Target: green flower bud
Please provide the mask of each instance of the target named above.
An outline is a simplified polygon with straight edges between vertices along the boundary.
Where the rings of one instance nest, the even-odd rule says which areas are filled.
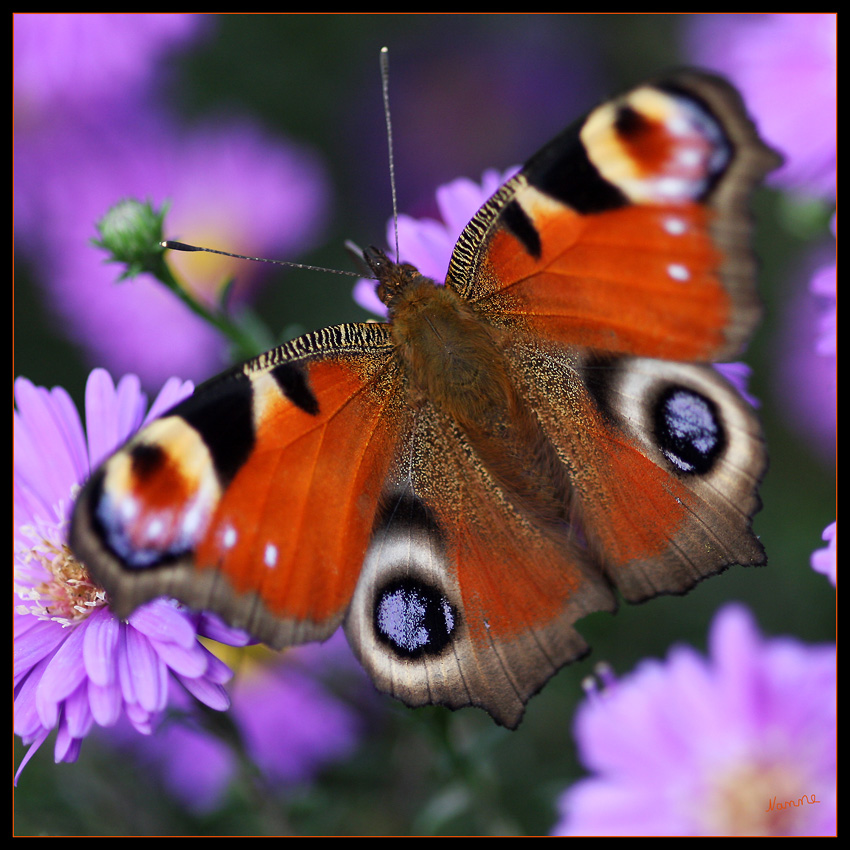
[[[127,267],[117,280],[132,278],[143,272],[159,273],[163,263],[163,249],[160,244],[163,239],[163,222],[167,209],[167,205],[157,212],[149,202],[142,203],[134,199],[125,199],[113,206],[96,225],[101,238],[92,240],[94,244],[110,253],[109,261],[121,263]]]

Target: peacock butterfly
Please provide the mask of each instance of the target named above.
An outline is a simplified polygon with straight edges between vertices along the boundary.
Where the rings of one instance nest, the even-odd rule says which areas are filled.
[[[616,609],[615,588],[631,603],[665,593],[679,594],[732,564],[763,565],[764,550],[750,528],[767,457],[759,421],[737,390],[710,365],[739,355],[759,318],[747,205],[755,185],[780,159],[759,138],[736,91],[724,81],[699,72],[684,72],[644,84],[598,107],[543,148],[480,209],[458,239],[443,286],[372,248],[363,253],[389,315],[388,323],[345,324],[306,334],[204,383],[193,395],[133,437],[92,475],[76,500],[70,546],[106,590],[119,616],[162,594],[219,614],[274,648],[327,637],[343,623],[349,642],[378,688],[410,705],[480,706],[505,727],[517,727],[529,699],[558,669],[588,650],[574,623],[591,612]]]

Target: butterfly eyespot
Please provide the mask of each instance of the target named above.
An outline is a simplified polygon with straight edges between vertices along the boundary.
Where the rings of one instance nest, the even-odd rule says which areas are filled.
[[[167,456],[160,446],[141,443],[132,448],[130,453],[133,473],[139,478],[143,480],[153,475],[162,468],[163,464],[167,461]]]
[[[449,645],[458,626],[458,614],[445,595],[435,588],[415,580],[398,580],[387,585],[378,593],[375,605],[374,624],[376,636],[399,656],[412,659],[424,654],[437,655]]]
[[[666,458],[681,472],[692,474],[705,474],[712,468],[726,445],[726,433],[715,402],[694,390],[680,386],[669,387],[662,395],[655,406],[655,432],[659,447]]]
[[[195,521],[184,520],[184,533],[175,538],[170,524],[161,516],[151,516],[140,525],[136,520],[138,505],[130,500],[125,500],[119,508],[103,493],[95,503],[94,519],[106,547],[122,560],[129,570],[145,570],[170,561],[190,551],[194,542]],[[166,539],[169,530],[172,534]]]

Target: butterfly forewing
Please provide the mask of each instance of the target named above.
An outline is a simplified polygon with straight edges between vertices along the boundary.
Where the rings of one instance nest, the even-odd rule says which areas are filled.
[[[462,234],[449,268],[448,283],[468,298],[489,321],[556,342],[606,352],[707,362],[739,356],[760,315],[749,238],[751,227],[746,205],[754,185],[780,161],[759,139],[737,93],[725,82],[707,75],[692,73],[642,86],[602,106],[547,145],[484,206]]]
[[[400,433],[400,382],[385,324],[340,326],[302,337],[197,389],[195,395],[137,435],[89,479],[78,500],[72,530],[72,546],[106,588],[115,611],[126,612],[155,596],[171,595],[193,606],[216,611],[274,647],[328,636],[340,623],[351,598],[367,545],[378,497]]]

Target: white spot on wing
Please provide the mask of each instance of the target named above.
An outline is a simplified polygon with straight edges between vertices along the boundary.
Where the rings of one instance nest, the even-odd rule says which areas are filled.
[[[690,279],[690,272],[686,266],[677,263],[673,263],[667,266],[667,272],[672,279],[683,282]]]
[[[148,523],[146,531],[147,535],[147,539],[153,541],[160,537],[164,530],[164,525],[163,521],[157,518],[154,518]]]
[[[264,552],[264,562],[267,567],[273,567],[276,565],[278,556],[278,549],[273,543],[267,543]]]
[[[664,219],[662,226],[666,232],[671,235],[681,235],[686,232],[687,227],[686,223],[683,219],[673,216],[669,216]]]
[[[182,532],[185,539],[193,539],[200,529],[206,513],[205,506],[196,501],[190,507],[186,513],[182,525]]]

